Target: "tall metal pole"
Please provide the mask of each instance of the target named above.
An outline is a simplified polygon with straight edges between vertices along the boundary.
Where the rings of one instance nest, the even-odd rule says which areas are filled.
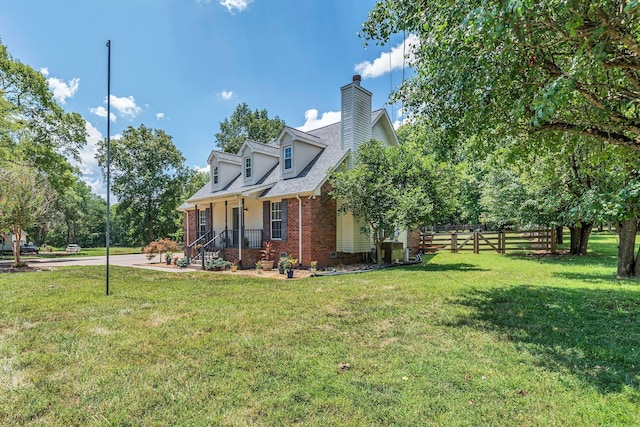
[[[110,78],[111,64],[111,42],[109,39],[106,44],[108,51],[108,65],[107,88],[108,95],[107,96],[107,191],[106,226],[106,295],[109,296],[109,271],[110,239],[110,91],[110,84],[111,76]]]

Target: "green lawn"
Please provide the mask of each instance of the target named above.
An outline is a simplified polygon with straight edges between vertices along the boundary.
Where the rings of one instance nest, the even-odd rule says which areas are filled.
[[[181,274],[111,267],[111,297],[104,296],[104,268],[65,267],[52,272],[0,274],[0,424],[95,425],[340,425],[591,426],[640,425],[640,283],[615,280],[615,236],[593,235],[590,255],[583,257],[537,257],[440,253],[426,258],[422,265],[394,268],[371,273],[282,281],[275,281],[195,271]]]
[[[82,248],[81,252],[77,254],[65,254],[65,247],[59,248],[50,247],[52,253],[46,251],[40,252],[39,257],[45,258],[65,256],[106,256],[106,247],[94,248]],[[110,247],[110,255],[138,254],[143,252],[140,247]],[[20,257],[24,259],[24,256]]]

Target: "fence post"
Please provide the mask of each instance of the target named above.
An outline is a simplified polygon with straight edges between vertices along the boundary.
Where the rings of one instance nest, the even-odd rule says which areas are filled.
[[[554,228],[553,227],[550,231],[551,245],[550,243],[551,253],[556,253],[557,250],[556,245],[556,229]]]
[[[479,233],[477,232],[473,232],[473,250],[474,254],[478,254],[479,252]]]
[[[505,232],[502,230],[500,230],[498,235],[499,245],[499,253],[504,254],[506,251],[506,247],[505,249],[506,243],[506,239]]]
[[[453,253],[457,253],[457,235],[454,231],[452,234],[451,232],[451,252]]]

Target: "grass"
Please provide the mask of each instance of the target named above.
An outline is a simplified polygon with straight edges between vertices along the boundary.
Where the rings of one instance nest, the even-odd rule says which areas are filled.
[[[58,248],[51,247],[52,252],[41,251],[38,256],[42,258],[56,258],[62,256],[106,256],[106,247],[94,248],[82,248],[81,252],[77,254],[65,254],[66,247]],[[137,254],[142,253],[141,248],[137,247],[110,247],[110,255],[114,255]]]
[[[640,283],[615,280],[615,237],[594,234],[588,257],[537,257],[438,253],[427,257],[422,265],[394,268],[371,273],[282,281],[198,272],[180,274],[112,267],[110,296],[105,298],[103,267],[67,267],[44,273],[0,274],[0,424],[103,425],[448,425],[539,426],[640,425]]]

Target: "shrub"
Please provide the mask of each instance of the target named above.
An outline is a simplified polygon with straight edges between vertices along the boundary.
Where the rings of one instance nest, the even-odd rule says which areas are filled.
[[[219,258],[215,258],[211,260],[206,264],[206,270],[214,271],[218,271],[225,270],[231,266],[230,262],[223,260],[225,259]]]
[[[183,268],[188,266],[189,264],[188,258],[187,257],[183,257],[179,259],[175,262],[176,266],[181,267]]]

